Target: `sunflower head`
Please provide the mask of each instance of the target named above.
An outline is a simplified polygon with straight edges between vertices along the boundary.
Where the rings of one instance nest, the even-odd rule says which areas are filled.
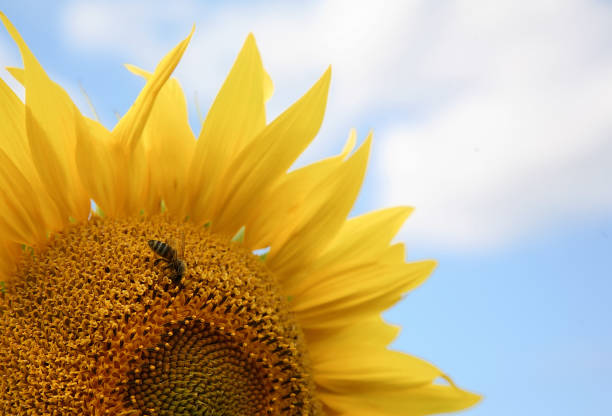
[[[10,308],[3,313],[6,335],[1,342],[0,365],[6,366],[5,394],[14,401],[33,408],[41,407],[44,399],[54,398],[57,404],[68,406],[77,398],[83,398],[93,408],[106,409],[117,415],[125,406],[147,412],[177,415],[212,414],[281,414],[285,408],[294,410],[288,414],[315,414],[316,404],[302,333],[291,316],[287,302],[280,293],[278,283],[259,258],[229,238],[164,215],[137,219],[108,219],[94,218],[85,224],[75,224],[52,236],[44,248],[24,257],[19,265],[15,282],[5,296]],[[180,282],[172,278],[172,271],[155,265],[155,253],[149,249],[145,239],[150,236],[171,240],[183,237],[185,273]],[[27,372],[7,371],[21,362],[28,363]],[[12,352],[14,345],[28,346]]]
[[[20,49],[24,67],[10,71],[26,88],[25,104],[0,80],[2,142],[0,146],[0,341],[0,410],[1,414],[122,415],[418,415],[463,409],[479,399],[451,383],[436,383],[448,377],[425,361],[385,348],[398,332],[383,322],[379,314],[428,277],[435,264],[432,260],[405,264],[403,244],[390,244],[411,209],[402,207],[383,210],[346,220],[363,180],[371,140],[369,136],[355,152],[355,131],[340,154],[290,172],[291,165],[317,134],[323,118],[330,79],[329,68],[304,96],[269,124],[264,107],[273,90],[252,35],[247,40],[202,125],[197,141],[189,126],[184,96],[178,82],[170,77],[192,35],[178,44],[151,73],[133,66],[127,68],[147,81],[133,105],[112,130],[82,115],[62,88],[50,80],[13,25],[1,14],[3,22]]]

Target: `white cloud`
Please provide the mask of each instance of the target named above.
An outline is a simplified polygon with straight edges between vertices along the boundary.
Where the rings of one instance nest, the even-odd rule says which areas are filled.
[[[108,1],[74,2],[68,4],[63,12],[63,21],[61,26],[68,41],[77,47],[95,54],[103,53],[110,55],[135,59],[140,63],[153,65],[176,43],[180,40],[180,36],[186,36],[190,28],[195,3],[189,1],[177,2],[169,8],[167,2],[137,0],[130,2],[112,0]]]
[[[602,2],[570,0],[533,2],[495,1],[462,1],[435,3],[422,0],[373,2],[349,1],[295,3],[277,2],[204,5],[191,0],[169,8],[166,2],[75,2],[65,9],[65,34],[75,47],[110,54],[151,68],[196,22],[197,32],[176,74],[189,91],[199,91],[205,108],[214,95],[248,31],[255,32],[267,67],[275,81],[277,94],[271,102],[271,114],[277,114],[303,92],[331,62],[334,73],[328,115],[322,134],[337,139],[325,141],[338,148],[348,128],[364,117],[370,124],[362,128],[375,128],[377,138],[373,172],[379,181],[380,204],[412,204],[418,208],[405,231],[413,238],[454,248],[483,248],[505,243],[535,228],[603,213],[612,209],[612,188],[608,185],[612,172],[612,45],[609,41],[609,29],[612,25],[612,9]],[[319,141],[310,155],[331,149]]]
[[[333,70],[332,93],[330,97],[328,119],[334,124],[325,128],[337,138],[333,148],[339,148],[350,127],[373,107],[387,108],[406,101],[404,93],[398,95],[397,82],[403,90],[407,81],[397,66],[401,59],[401,54],[397,47],[408,32],[404,2],[388,0],[384,6],[370,6],[349,1],[292,3],[278,2],[230,4],[223,6],[181,1],[179,10],[167,15],[167,2],[136,2],[73,2],[65,11],[63,27],[67,41],[85,53],[103,52],[151,68],[181,37],[185,36],[192,23],[196,24],[196,33],[176,73],[188,92],[198,91],[205,104],[211,101],[224,78],[248,32],[255,32],[266,67],[274,79],[276,92],[270,104],[270,114],[276,115],[306,91],[331,63]]]
[[[463,85],[459,93],[430,108],[426,118],[395,123],[382,133],[387,139],[377,165],[387,181],[382,191],[383,198],[393,203],[409,201],[419,208],[405,230],[412,238],[445,244],[451,248],[480,249],[506,243],[529,232],[564,222],[609,213],[612,208],[612,51],[607,34],[612,22],[612,9],[585,2],[557,2],[538,8],[515,2],[504,8],[501,1],[489,10],[481,9],[476,17],[469,10],[455,9],[453,22],[446,25],[432,44],[428,60],[417,59],[424,85],[432,85],[461,76]]]

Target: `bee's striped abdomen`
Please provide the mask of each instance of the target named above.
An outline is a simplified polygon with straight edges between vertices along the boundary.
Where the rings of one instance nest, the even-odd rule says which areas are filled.
[[[153,251],[158,255],[169,261],[175,257],[175,250],[169,245],[164,242],[156,240],[148,240],[148,244],[152,251]]]

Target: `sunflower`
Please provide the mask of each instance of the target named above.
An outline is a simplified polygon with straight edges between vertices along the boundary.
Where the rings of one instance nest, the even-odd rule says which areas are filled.
[[[352,131],[341,154],[289,172],[289,168],[317,134],[324,115],[330,78],[329,68],[307,93],[272,122],[266,123],[265,105],[273,89],[252,35],[247,39],[205,119],[197,141],[189,126],[184,94],[172,74],[188,44],[191,34],[164,57],[152,73],[128,65],[128,69],[147,81],[133,105],[112,130],[82,115],[63,89],[48,77],[11,22],[2,14],[1,19],[20,50],[24,67],[8,69],[25,88],[25,105],[4,82],[0,82],[0,130],[0,270],[3,287],[0,297],[0,412],[9,415],[420,415],[464,409],[478,401],[478,397],[455,386],[443,372],[418,358],[386,349],[399,330],[383,322],[379,314],[428,277],[435,265],[434,261],[404,262],[404,245],[390,242],[411,210],[406,207],[386,209],[346,220],[364,177],[371,137],[353,152],[357,135]]]

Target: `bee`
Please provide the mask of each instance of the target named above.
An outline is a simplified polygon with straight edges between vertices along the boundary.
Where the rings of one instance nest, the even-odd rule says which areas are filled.
[[[166,269],[170,270],[171,274],[170,278],[176,286],[180,283],[186,268],[185,264],[181,259],[184,249],[184,237],[180,248],[181,251],[179,256],[179,252],[170,245],[168,243],[156,240],[149,240],[148,244],[152,251],[160,257],[154,261],[154,265],[158,265],[161,260],[167,263]]]

